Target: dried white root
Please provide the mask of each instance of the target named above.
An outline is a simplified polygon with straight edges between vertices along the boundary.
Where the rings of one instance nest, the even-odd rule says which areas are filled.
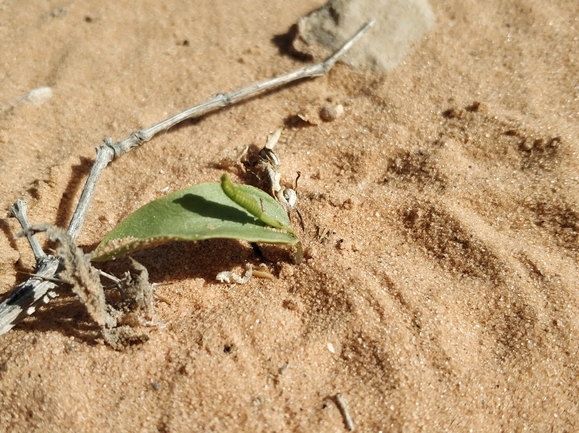
[[[344,418],[344,421],[348,430],[352,432],[355,431],[355,426],[351,416],[349,413],[347,405],[343,398],[342,393],[337,393],[335,396],[335,401],[338,407]]]
[[[282,162],[273,150],[279,139],[283,128],[277,128],[273,133],[269,134],[265,145],[259,153],[259,161],[257,166],[262,170],[266,177],[270,193],[285,209],[288,215],[297,203],[297,195],[294,189],[282,187],[280,183],[281,174],[277,171]]]
[[[227,283],[232,283],[243,284],[247,283],[252,276],[253,272],[251,264],[247,263],[246,266],[247,271],[243,277],[231,271],[224,271],[217,274],[216,279],[217,281]]]

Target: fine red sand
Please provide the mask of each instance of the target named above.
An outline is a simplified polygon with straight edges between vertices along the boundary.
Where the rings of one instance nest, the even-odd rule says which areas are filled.
[[[133,254],[148,269],[159,293],[171,303],[157,302],[155,320],[167,322],[167,328],[142,329],[151,339],[118,352],[99,341],[96,326],[70,290],[0,338],[0,431],[154,432],[227,431],[266,432],[340,432],[347,428],[332,396],[342,392],[358,432],[457,432],[570,432],[579,430],[579,268],[579,3],[575,1],[433,1],[436,25],[398,68],[388,73],[355,71],[339,63],[327,76],[293,85],[168,131],[112,163],[102,177],[79,243],[88,252],[125,216],[150,200],[200,182],[218,181],[223,171],[215,163],[249,145],[262,146],[269,131],[287,123],[277,150],[287,182],[300,170],[299,205],[307,229],[301,235],[307,253],[303,264],[267,263],[276,280],[252,278],[245,286],[217,284],[216,273],[262,262],[248,244],[231,241],[173,243]],[[117,140],[210,97],[297,69],[305,64],[283,53],[273,40],[323,1],[182,1],[21,2],[5,1],[0,11],[0,205],[5,212],[18,197],[28,200],[30,222],[68,223],[102,137]],[[14,219],[3,219],[0,241],[0,292],[7,293],[33,269],[34,258],[25,240],[13,240],[20,228]],[[49,85],[55,95],[42,105],[16,101],[32,89]],[[344,105],[345,115],[332,122],[320,121],[318,111],[328,103]],[[288,122],[298,114],[311,117],[313,125],[300,126]]]

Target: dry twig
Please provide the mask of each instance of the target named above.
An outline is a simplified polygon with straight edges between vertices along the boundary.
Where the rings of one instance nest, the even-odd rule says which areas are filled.
[[[352,432],[355,431],[355,427],[347,406],[346,402],[345,402],[341,393],[337,393],[335,396],[335,400],[338,407],[344,418],[344,421],[348,430]]]

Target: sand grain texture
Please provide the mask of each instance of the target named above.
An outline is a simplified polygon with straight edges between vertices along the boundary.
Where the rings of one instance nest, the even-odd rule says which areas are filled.
[[[396,69],[388,73],[354,71],[340,63],[327,76],[288,87],[167,132],[111,164],[103,176],[79,244],[90,251],[118,221],[148,201],[199,182],[217,181],[222,173],[215,163],[247,145],[262,146],[268,133],[301,113],[316,113],[327,104],[342,104],[345,113],[334,121],[286,128],[277,149],[287,181],[301,170],[299,205],[306,224],[306,259],[302,265],[269,264],[276,280],[252,279],[248,284],[228,287],[214,282],[217,272],[260,263],[251,247],[230,240],[169,244],[134,254],[155,282],[172,283],[157,289],[172,304],[158,303],[155,318],[167,322],[167,329],[148,329],[150,340],[119,352],[95,340],[96,326],[70,291],[0,338],[0,431],[144,431],[319,431],[346,431],[343,419],[330,396],[342,393],[359,432],[578,431],[579,359],[579,142],[579,3],[572,1],[431,1],[437,23]],[[184,108],[225,92],[296,69],[304,64],[280,52],[272,40],[323,1],[288,1],[186,1],[21,2],[5,1],[0,12],[0,205],[4,210],[19,197],[28,199],[31,222],[67,225],[100,141],[107,135],[117,141]],[[12,240],[19,227],[13,219],[5,219],[0,240],[0,290],[5,293],[30,270],[34,259],[24,240]],[[52,87],[53,97],[40,105],[18,100],[42,85]]]

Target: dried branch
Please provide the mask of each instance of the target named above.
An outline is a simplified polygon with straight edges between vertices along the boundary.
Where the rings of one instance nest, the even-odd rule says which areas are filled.
[[[22,200],[17,200],[9,209],[10,214],[15,217],[19,222],[22,228],[25,233],[34,255],[37,263],[46,255],[42,249],[38,241],[29,230],[30,226],[27,216],[27,205],[26,201]]]

